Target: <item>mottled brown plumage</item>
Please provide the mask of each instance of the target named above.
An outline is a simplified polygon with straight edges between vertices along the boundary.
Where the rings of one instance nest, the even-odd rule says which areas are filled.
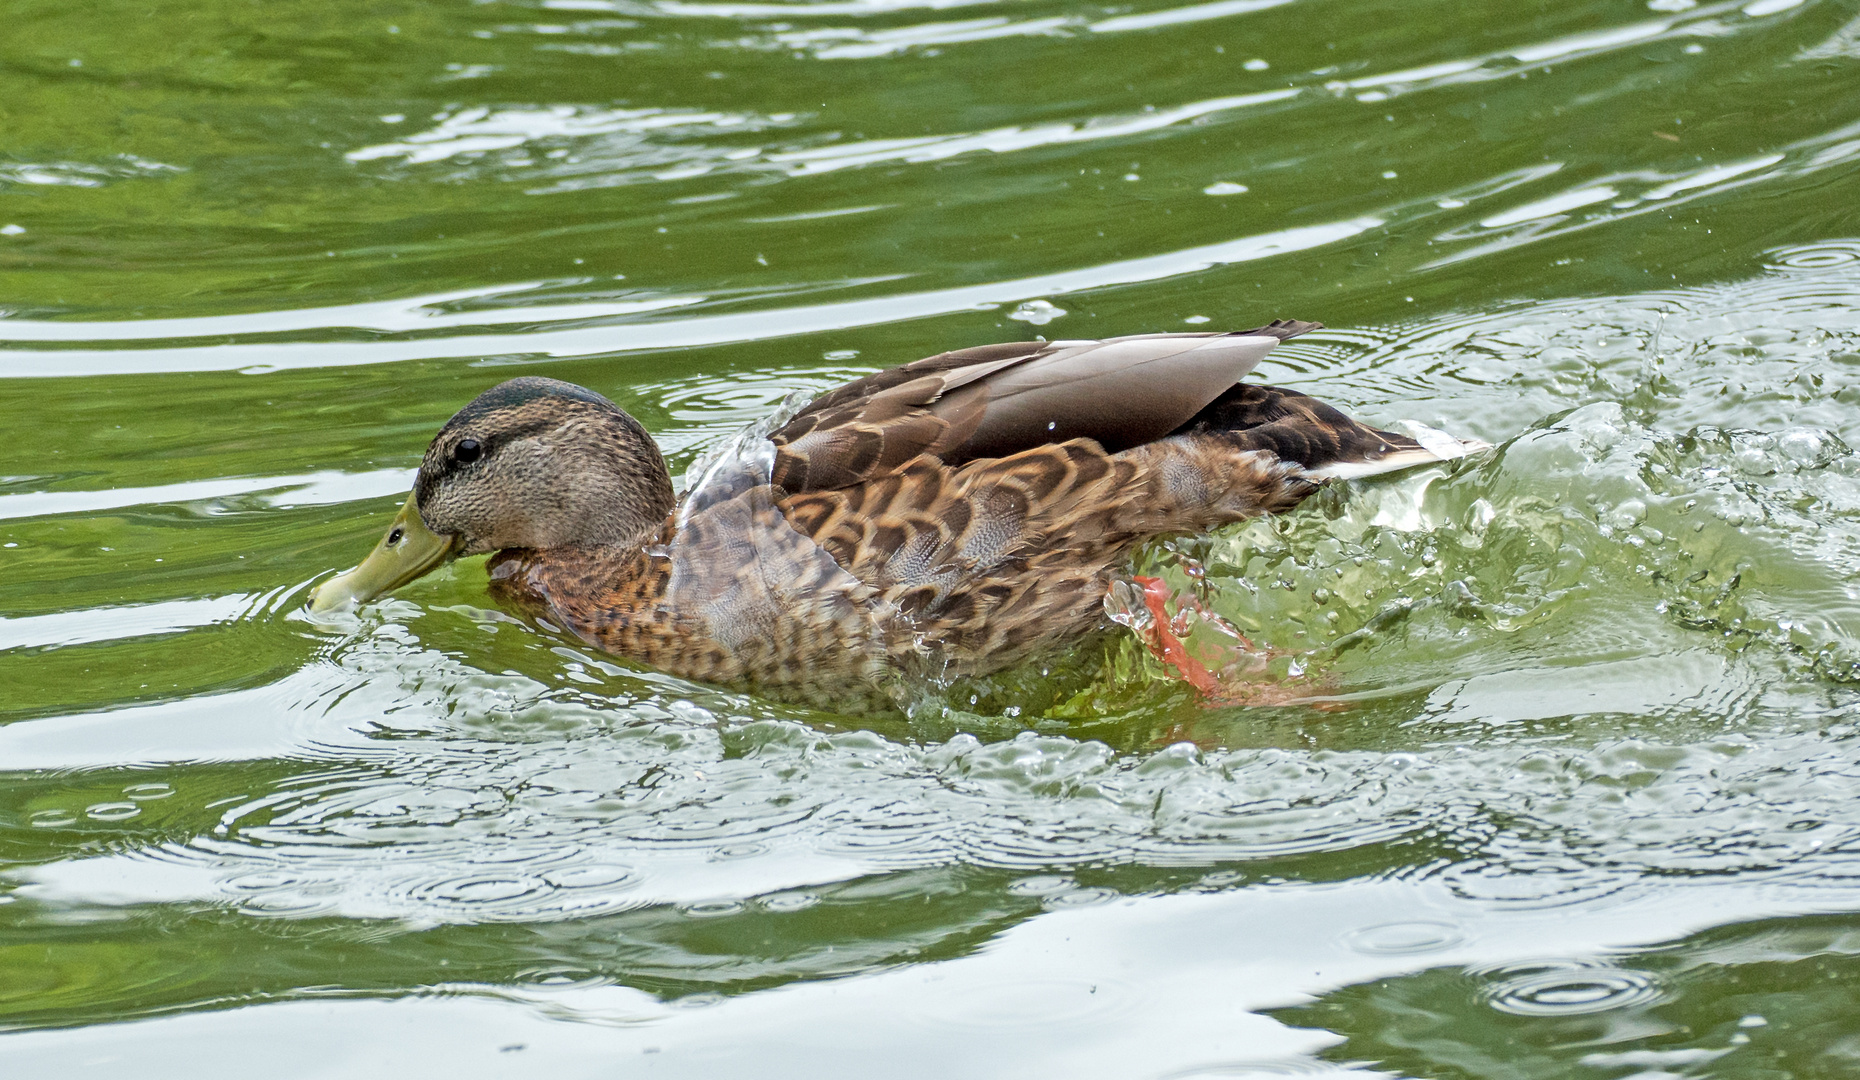
[[[1193,532],[1293,507],[1329,476],[1369,474],[1454,455],[1451,448],[1369,428],[1304,394],[1239,381],[1274,345],[1317,324],[1281,322],[1248,333],[1148,335],[1097,342],[1016,343],[952,352],[864,377],[816,399],[771,433],[711,468],[676,507],[658,448],[633,419],[592,391],[547,379],[518,378],[487,391],[445,425],[427,453],[410,507],[451,554],[499,550],[489,569],[497,596],[602,648],[686,677],[761,689],[785,697],[842,703],[885,695],[901,676],[961,676],[994,672],[1104,624],[1104,599],[1137,544],[1163,534]]]

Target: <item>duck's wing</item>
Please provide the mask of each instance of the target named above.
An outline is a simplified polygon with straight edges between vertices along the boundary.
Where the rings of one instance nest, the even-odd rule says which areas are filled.
[[[1096,341],[1058,341],[993,345],[941,354],[853,381],[815,400],[770,437],[778,448],[772,482],[791,493],[841,488],[890,474],[921,455],[932,454],[951,466],[979,458],[1002,457],[1044,445],[1088,437],[1113,453],[1162,438],[1186,425],[1249,372],[1282,340],[1320,326],[1311,322],[1281,321],[1248,332],[1137,335]]]

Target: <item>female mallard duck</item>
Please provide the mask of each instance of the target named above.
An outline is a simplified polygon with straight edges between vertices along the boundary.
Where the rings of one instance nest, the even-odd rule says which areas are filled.
[[[1256,330],[992,345],[942,354],[856,380],[817,398],[747,451],[725,456],[679,501],[658,448],[638,421],[595,392],[550,378],[520,377],[487,390],[447,421],[427,450],[411,496],[382,541],[359,567],[318,587],[311,605],[318,612],[354,605],[410,582],[454,557],[497,551],[487,569],[498,598],[566,628],[595,646],[691,678],[828,701],[886,691],[899,672],[961,677],[997,671],[1105,623],[1104,601],[1134,548],[1157,535],[1192,532],[1293,507],[1329,478],[1369,475],[1458,456],[1478,446],[1418,428],[1426,442],[1368,427],[1299,392],[1240,382],[1280,341],[1320,325],[1282,320]]]

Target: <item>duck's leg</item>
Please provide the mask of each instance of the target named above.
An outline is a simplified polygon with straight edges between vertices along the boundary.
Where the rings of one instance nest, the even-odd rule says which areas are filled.
[[[1146,625],[1135,627],[1147,646],[1162,663],[1178,672],[1181,678],[1203,694],[1212,697],[1222,692],[1220,682],[1204,664],[1191,655],[1180,636],[1188,631],[1187,625],[1176,625],[1191,608],[1180,605],[1180,613],[1173,619],[1166,609],[1166,603],[1173,593],[1164,578],[1133,576],[1132,581],[1138,586],[1140,599],[1150,616]]]
[[[1174,592],[1163,578],[1132,575],[1122,605],[1127,611],[1140,604],[1149,618],[1114,618],[1132,627],[1154,656],[1200,693],[1206,703],[1216,707],[1284,705],[1305,701],[1312,697],[1310,685],[1242,677],[1263,675],[1274,653],[1257,647],[1233,626],[1191,594]],[[1198,658],[1184,639],[1197,619],[1233,641],[1234,645],[1203,644]],[[1336,709],[1336,703],[1312,701],[1313,708]],[[1172,615],[1169,608],[1172,601],[1176,610]]]

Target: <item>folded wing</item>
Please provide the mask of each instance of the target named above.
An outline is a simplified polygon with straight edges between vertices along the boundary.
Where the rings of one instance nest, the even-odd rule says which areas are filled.
[[[773,478],[777,486],[794,493],[846,487],[887,475],[927,453],[952,466],[1079,438],[1093,439],[1112,453],[1164,438],[1192,421],[1250,372],[1281,340],[1317,327],[1316,323],[1283,321],[1242,333],[1151,334],[1092,341],[1060,341],[994,345],[943,354],[857,380],[819,398],[770,437],[778,448]]]

